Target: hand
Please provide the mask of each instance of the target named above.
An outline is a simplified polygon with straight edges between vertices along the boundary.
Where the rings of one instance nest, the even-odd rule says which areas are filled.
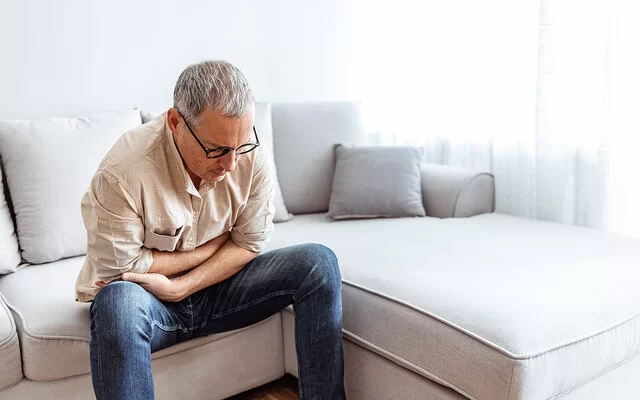
[[[162,301],[173,302],[177,302],[185,298],[180,282],[177,278],[171,279],[159,273],[138,273],[128,272],[121,275],[121,280],[136,283]],[[101,288],[108,284],[104,282],[100,281],[95,284]]]

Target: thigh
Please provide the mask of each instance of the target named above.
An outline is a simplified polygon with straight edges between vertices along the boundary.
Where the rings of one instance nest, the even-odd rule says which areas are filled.
[[[137,284],[130,282],[117,281],[109,284],[100,290],[96,296],[91,306],[92,338],[97,342],[110,339],[122,344],[128,343],[141,334],[148,337],[152,352],[162,349],[176,343],[185,330],[184,317],[188,318],[188,312],[181,312],[185,307],[180,303],[166,303],[161,301]]]
[[[296,291],[309,274],[309,270],[313,265],[310,259],[324,252],[324,246],[313,244],[301,244],[271,251],[260,255],[250,262],[239,272],[226,280],[195,293],[191,298],[196,326],[193,333],[195,337],[237,329],[256,323],[278,312],[293,302]]]

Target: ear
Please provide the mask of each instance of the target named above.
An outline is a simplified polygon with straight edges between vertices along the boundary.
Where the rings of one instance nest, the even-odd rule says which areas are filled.
[[[176,109],[172,107],[167,112],[167,122],[169,127],[172,132],[177,132],[178,126],[182,121],[182,118]]]

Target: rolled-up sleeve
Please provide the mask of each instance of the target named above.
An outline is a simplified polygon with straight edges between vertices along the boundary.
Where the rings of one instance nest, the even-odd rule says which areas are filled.
[[[274,202],[275,188],[275,182],[273,172],[273,168],[264,148],[260,147],[257,151],[251,182],[251,187],[246,205],[238,217],[233,226],[231,233],[231,238],[234,243],[243,248],[258,253],[263,251],[270,236],[274,228],[273,221],[275,210]]]
[[[144,237],[144,226],[133,198],[123,185],[113,176],[105,171],[99,171],[93,178],[90,188],[82,199],[81,208],[84,222],[87,233],[87,260],[99,279],[105,282],[109,282],[125,272],[136,272],[143,273],[147,272],[153,261],[151,250],[143,247]]]

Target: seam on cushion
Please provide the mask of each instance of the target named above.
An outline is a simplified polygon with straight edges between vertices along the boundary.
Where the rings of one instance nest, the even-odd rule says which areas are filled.
[[[12,351],[11,346],[15,345],[13,344],[18,344],[19,346],[20,342],[19,339],[17,335],[13,335],[10,340],[4,343],[2,348],[1,346],[0,349],[0,354],[1,354],[6,351],[11,352]],[[5,347],[4,346],[4,345],[9,345]]]
[[[342,333],[344,338],[364,349],[370,351],[391,362],[435,382],[440,385],[445,386],[459,393],[472,400],[478,400],[477,398],[431,372],[402,357],[395,354],[343,328]],[[288,311],[293,314],[293,311],[289,310]]]
[[[523,360],[535,358],[556,350],[573,345],[605,333],[614,329],[640,316],[640,313],[635,313],[603,329],[590,334],[584,335],[574,340],[557,345],[552,346],[547,349],[531,353],[526,353],[521,355],[515,354],[492,342],[453,323],[432,313],[403,301],[376,291],[343,279],[343,283],[369,293],[394,302],[421,313],[439,321],[504,354],[505,355],[517,360]]]
[[[452,215],[455,219],[458,206],[458,204],[461,197],[462,192],[463,192],[468,189],[468,188],[472,182],[476,179],[481,176],[489,176],[493,179],[495,179],[493,175],[491,173],[485,172],[480,172],[482,173],[477,173],[471,177],[466,181],[461,189],[457,194],[456,199],[454,203],[454,207],[452,213]]]
[[[636,352],[633,356],[614,365],[597,375],[565,391],[548,399],[549,400],[554,400],[559,399],[572,392],[586,385],[608,373],[626,364],[631,362],[640,356],[640,352]]]
[[[347,340],[390,361],[417,374],[427,378],[441,385],[449,388],[461,394],[471,400],[478,400],[477,398],[461,389],[455,385],[443,379],[431,372],[403,358],[356,335],[349,331],[343,329],[343,335]]]
[[[22,349],[20,341],[16,333],[11,336],[10,341],[2,344],[3,347],[6,343],[9,345],[5,348],[0,348],[0,359],[5,355],[12,355],[10,354],[16,350],[11,348],[11,346],[16,345],[18,346],[17,354],[20,364],[19,372],[20,378],[17,382],[13,382],[10,386],[0,388],[0,394],[4,390],[12,387],[16,385],[20,382],[25,378],[24,371],[24,363],[22,357]]]
[[[26,323],[24,316],[17,309],[7,302],[6,301],[6,305],[20,318],[21,322],[22,329],[26,335],[30,337],[35,339],[52,340],[72,340],[84,342],[89,342],[89,339],[83,337],[62,335],[48,335],[40,334],[30,331]],[[238,333],[253,326],[261,323],[265,321],[265,320],[257,323],[248,327],[242,328],[235,330]],[[18,331],[14,329],[16,332]]]
[[[12,384],[6,387],[0,389],[0,395],[4,394],[3,393],[3,392],[8,391],[13,388],[20,384],[22,382],[30,379],[26,378],[23,374],[23,377],[19,381]]]
[[[167,357],[186,351],[210,344],[234,335],[262,324],[270,320],[270,317],[255,324],[232,331],[222,332],[224,336],[213,339],[191,347],[187,347],[184,349],[167,353],[160,356],[155,356],[160,352],[171,348],[172,346],[166,348],[153,353],[152,354],[152,360],[161,359]],[[52,379],[30,379],[23,374],[23,378],[35,382],[50,382],[82,375],[89,374],[91,372],[82,372]],[[173,346],[188,342],[202,338],[193,338],[179,343]],[[49,340],[58,339],[65,339],[62,337],[54,337],[50,338],[46,338]],[[210,335],[205,336],[206,337],[210,337]],[[0,393],[4,390],[3,388]]]
[[[0,347],[4,347],[6,344],[11,342],[17,335],[17,329],[15,321],[4,296],[0,293],[0,302],[3,308],[7,314],[7,318],[8,318],[11,325],[11,330],[9,336],[5,339],[0,341]]]
[[[29,330],[27,326],[26,321],[22,313],[19,312],[15,307],[8,303],[7,302],[8,307],[20,318],[21,324],[22,329],[26,335],[30,337],[35,339],[56,340],[73,340],[85,342],[89,342],[89,339],[81,337],[74,336],[58,335],[46,335],[35,333]]]
[[[511,399],[511,394],[513,382],[514,371],[516,363],[516,361],[514,360],[512,360],[512,368],[511,372],[510,379],[509,387],[507,395],[507,399]]]

